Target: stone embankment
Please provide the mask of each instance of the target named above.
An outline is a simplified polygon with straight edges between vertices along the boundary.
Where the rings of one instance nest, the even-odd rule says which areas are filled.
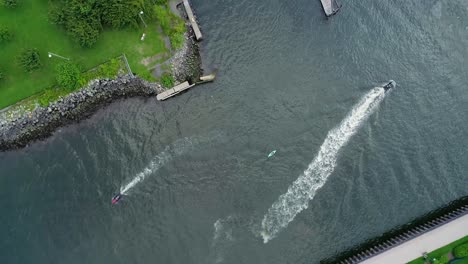
[[[38,107],[35,110],[20,117],[0,124],[0,151],[2,151],[24,147],[33,141],[45,138],[49,136],[58,128],[84,119],[94,113],[97,109],[118,99],[137,96],[154,96],[158,93],[164,90],[159,84],[150,83],[138,78],[134,78],[127,75],[123,75],[114,80],[105,79],[93,81],[85,88],[73,93],[51,104],[47,107]]]
[[[191,83],[197,82],[202,74],[201,61],[199,42],[196,41],[194,32],[188,20],[188,17],[183,5],[179,4],[177,8],[181,17],[185,19],[187,31],[184,35],[185,40],[183,47],[175,52],[172,57],[171,62],[171,66],[174,79],[177,83],[181,83],[187,81]]]
[[[38,107],[34,110],[21,115],[14,114],[18,117],[6,120],[0,120],[0,151],[3,151],[25,147],[30,143],[34,141],[46,138],[51,135],[58,128],[85,119],[102,107],[118,99],[139,96],[155,96],[165,90],[159,83],[150,83],[137,77],[133,77],[129,75],[119,76],[116,80],[103,79],[92,82],[86,87],[81,89],[62,98],[46,107]],[[200,50],[183,5],[178,5],[177,9],[182,17],[186,19],[187,32],[184,35],[185,41],[182,48],[174,52],[171,62],[171,66],[174,79],[178,84],[186,81],[193,83],[199,81],[202,74]]]

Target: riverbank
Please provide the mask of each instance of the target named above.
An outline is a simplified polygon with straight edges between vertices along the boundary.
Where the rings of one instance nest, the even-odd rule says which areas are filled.
[[[162,91],[163,89],[161,85],[147,82],[139,78],[134,78],[126,75],[121,76],[114,80],[97,80],[88,85],[87,87],[69,95],[51,104],[47,107],[38,107],[35,110],[9,122],[0,124],[0,150],[4,151],[24,147],[30,143],[37,140],[43,139],[51,135],[58,128],[87,118],[100,108],[118,99],[137,96],[153,96]]]
[[[183,46],[175,52],[171,59],[171,68],[173,77],[177,84],[187,81],[194,83],[198,81],[203,72],[201,65],[201,59],[199,43],[196,39],[194,31],[190,24],[189,18],[182,3],[179,3],[176,8],[180,16],[186,21],[186,25],[187,31],[184,35],[185,40]]]
[[[93,114],[99,109],[118,99],[139,96],[154,96],[166,90],[161,84],[149,82],[137,76],[135,77],[128,74],[118,76],[116,79],[104,79],[92,81],[85,87],[62,98],[55,102],[50,103],[48,107],[37,107],[31,111],[25,111],[20,114],[17,113],[9,119],[0,120],[0,151],[4,151],[21,148],[26,146],[34,141],[44,139],[50,136],[60,127],[75,123],[87,118]],[[202,73],[201,64],[201,60],[198,43],[195,39],[193,30],[190,26],[187,15],[181,4],[176,7],[180,13],[181,17],[185,18],[187,31],[184,35],[184,42],[182,47],[174,52],[170,61],[171,70],[176,84],[187,81],[194,82],[198,81]]]

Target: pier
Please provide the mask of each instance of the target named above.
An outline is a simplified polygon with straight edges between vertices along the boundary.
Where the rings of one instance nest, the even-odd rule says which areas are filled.
[[[213,73],[208,75],[202,76],[200,77],[199,81],[193,84],[191,84],[187,81],[177,85],[172,88],[165,91],[157,95],[157,100],[162,101],[174,96],[184,91],[189,89],[198,84],[215,81],[214,80],[217,74]]]
[[[198,41],[202,39],[202,35],[191,8],[189,3],[188,0],[183,0],[183,3],[190,22],[195,34],[196,40]]]
[[[158,94],[157,96],[157,100],[161,101],[167,99],[180,93],[181,92],[186,90],[194,86],[195,84],[190,85],[187,81],[175,86],[174,87],[163,92]]]
[[[337,1],[338,0],[321,0],[321,3],[326,16],[329,17],[334,15],[340,10],[341,6]]]

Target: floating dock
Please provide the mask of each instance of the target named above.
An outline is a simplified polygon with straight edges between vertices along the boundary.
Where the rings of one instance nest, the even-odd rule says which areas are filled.
[[[334,15],[340,10],[341,6],[342,5],[338,3],[337,0],[321,0],[321,3],[326,16],[329,17]]]
[[[187,81],[175,86],[174,87],[163,92],[158,94],[157,96],[157,100],[162,101],[174,96],[198,84],[214,81],[216,75],[217,74],[213,73],[208,75],[200,77],[200,80],[193,84],[191,84]]]
[[[202,39],[202,35],[198,25],[189,3],[188,0],[183,0],[183,3],[187,14],[192,27],[194,31],[196,40],[198,41]]]
[[[163,92],[158,94],[157,96],[157,100],[161,101],[169,98],[178,94],[183,91],[188,89],[194,86],[195,84],[190,85],[187,81],[175,86],[174,87]]]

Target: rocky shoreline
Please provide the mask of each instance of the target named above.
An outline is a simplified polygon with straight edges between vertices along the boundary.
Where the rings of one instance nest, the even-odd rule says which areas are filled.
[[[175,52],[171,59],[171,67],[172,73],[174,78],[177,83],[188,81],[192,83],[199,81],[200,76],[203,74],[201,64],[201,60],[199,43],[195,39],[195,35],[192,28],[189,23],[187,14],[181,3],[177,8],[177,9],[181,17],[186,21],[186,25],[187,31],[184,35],[185,41],[183,47]]]
[[[113,80],[106,79],[94,81],[84,88],[52,103],[47,107],[39,107],[31,112],[0,126],[0,151],[3,151],[25,147],[31,142],[49,137],[58,128],[84,119],[92,115],[95,111],[117,99],[138,96],[153,96],[164,89],[159,84],[149,83],[138,78],[132,77],[125,75]]]
[[[104,79],[93,81],[88,86],[66,96],[51,104],[47,107],[38,107],[33,111],[11,120],[0,122],[0,151],[6,151],[24,147],[33,142],[39,140],[44,139],[50,136],[60,127],[74,123],[87,118],[93,114],[99,109],[118,99],[139,96],[150,97],[164,91],[164,88],[160,84],[148,82],[137,77],[133,77],[129,75],[123,75],[114,80]],[[193,32],[190,26],[187,26],[188,32],[184,35],[186,40],[183,47],[175,52],[171,60],[172,71],[176,82],[188,81],[193,82],[197,81],[202,74],[200,53],[198,44],[195,40]],[[186,13],[179,10],[182,14]]]

